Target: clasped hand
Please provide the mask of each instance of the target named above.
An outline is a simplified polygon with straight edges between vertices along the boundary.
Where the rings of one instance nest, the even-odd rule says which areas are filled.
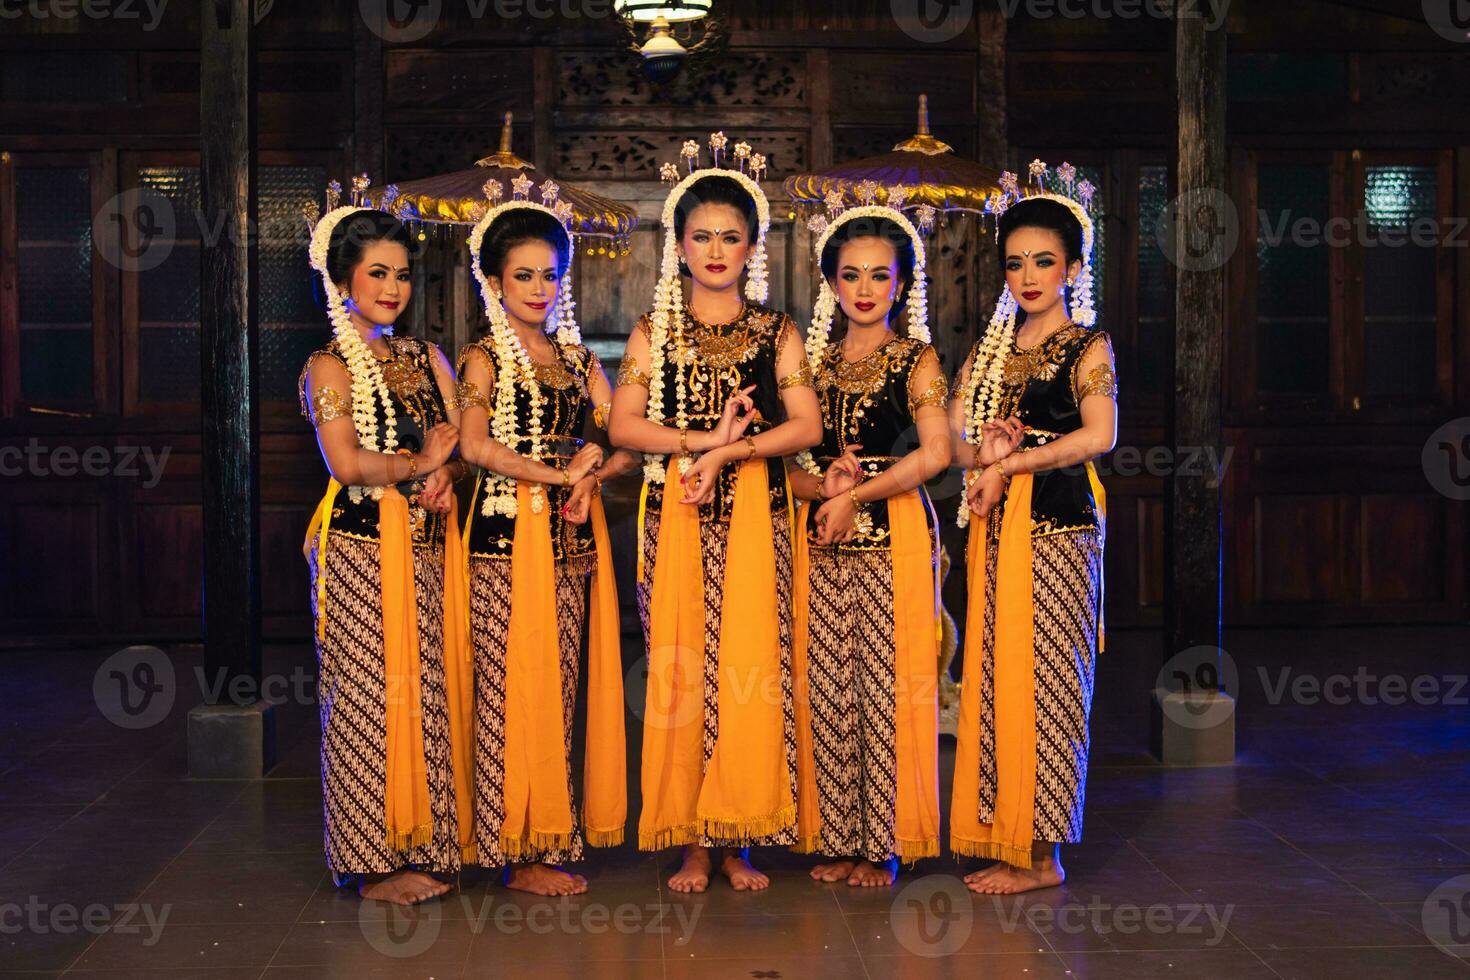
[[[727,401],[718,424],[707,436],[709,447],[680,478],[684,489],[683,503],[699,506],[711,501],[715,494],[720,468],[736,458],[731,448],[745,437],[745,433],[757,414],[751,394],[756,388],[752,385],[738,391]]]

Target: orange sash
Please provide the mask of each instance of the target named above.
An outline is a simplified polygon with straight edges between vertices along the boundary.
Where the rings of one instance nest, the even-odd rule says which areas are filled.
[[[1036,760],[1036,712],[1034,682],[1034,612],[1032,580],[1031,496],[1032,474],[1017,474],[1011,481],[1004,505],[997,571],[993,664],[989,665],[993,698],[997,784],[993,823],[979,821],[980,697],[983,673],[986,591],[986,521],[972,517],[967,552],[969,595],[957,749],[953,785],[950,848],[956,854],[996,859],[1021,868],[1030,868],[1034,820]]]
[[[602,498],[594,495],[590,513],[597,557],[590,591],[587,708],[583,788],[583,826],[587,844],[599,847],[615,847],[624,841],[627,804],[627,785],[620,617],[610,542]]]
[[[698,509],[680,503],[680,487],[665,488],[650,608],[649,679],[644,723],[643,776],[644,809],[640,819],[640,848],[653,849],[692,842],[703,836],[733,841],[765,836],[795,825],[796,814],[785,750],[775,551],[765,459],[742,462],[737,474],[729,533],[718,655],[718,737],[706,771],[701,773],[703,753],[704,600]]]

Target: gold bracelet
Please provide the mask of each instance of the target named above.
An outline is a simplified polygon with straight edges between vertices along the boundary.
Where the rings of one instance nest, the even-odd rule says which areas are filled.
[[[600,495],[603,488],[603,480],[595,471],[590,474],[595,482],[595,492]]]
[[[412,482],[415,478],[417,474],[418,466],[416,454],[408,453],[410,465],[409,473],[402,482]]]
[[[562,480],[562,488],[570,488],[572,484],[571,481],[569,468],[565,468],[561,470]]]
[[[993,464],[993,468],[998,470],[1004,482],[1010,482],[1011,476],[1006,470],[1004,466],[1004,459],[1002,459]]]
[[[853,486],[847,493],[853,504],[856,510],[863,510],[865,506],[864,502],[857,496],[857,487]]]
[[[749,453],[747,459],[754,459],[757,454],[757,448],[754,442],[753,436],[746,435],[744,440],[749,449]]]
[[[687,445],[688,433],[688,428],[680,428],[680,439],[679,443],[680,453],[683,455],[689,455],[689,450]]]

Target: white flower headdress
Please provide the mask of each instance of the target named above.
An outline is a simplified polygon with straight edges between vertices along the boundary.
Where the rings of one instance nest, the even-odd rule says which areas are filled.
[[[1077,169],[1066,161],[1055,170],[1061,193],[1045,191],[1048,169],[1042,161],[1033,159],[1028,169],[1030,183],[1037,189],[1022,191],[1015,173],[1005,172],[1001,181],[1003,192],[995,194],[987,201],[986,212],[998,220],[1009,208],[1022,201],[1053,200],[1068,208],[1081,225],[1083,241],[1080,272],[1070,290],[1069,317],[1074,324],[1090,328],[1096,323],[1092,262],[1095,240],[1095,226],[1091,213],[1096,188],[1087,180],[1076,181]],[[979,444],[983,425],[999,418],[1005,370],[1015,335],[1018,303],[1006,285],[1000,294],[970,372],[962,397],[966,412],[964,432],[967,442]],[[963,528],[969,523],[970,508],[962,499],[957,516],[957,524]]]
[[[490,433],[497,442],[513,449],[517,442],[515,402],[518,381],[530,400],[530,424],[525,436],[530,442],[530,458],[540,460],[544,454],[542,412],[544,400],[531,358],[512,327],[503,304],[480,263],[480,252],[484,237],[496,219],[513,210],[534,210],[550,215],[567,232],[570,247],[572,206],[567,202],[557,202],[560,187],[549,178],[539,186],[542,204],[527,199],[533,182],[523,174],[511,181],[513,199],[498,204],[504,192],[500,181],[491,177],[483,186],[488,206],[468,237],[470,263],[491,328],[491,338],[497,354],[496,390]],[[546,328],[560,344],[573,345],[581,343],[580,332],[575,319],[570,257],[574,250],[569,247],[568,265],[561,276]],[[512,518],[517,515],[517,480],[488,473],[481,511],[486,518],[498,513]],[[546,505],[544,488],[537,484],[531,488],[532,510],[539,514]]]
[[[351,182],[351,205],[339,206],[342,188],[335,179],[328,184],[326,195],[326,212],[323,216],[316,202],[310,202],[301,209],[312,232],[308,252],[310,265],[321,277],[334,338],[345,359],[351,380],[352,413],[359,443],[367,451],[391,453],[397,450],[396,414],[380,364],[353,324],[343,296],[327,270],[332,233],[342,221],[358,213],[379,210],[396,216],[397,187],[387,187],[381,210],[365,206],[363,194],[370,184],[366,174],[354,177]],[[366,495],[375,500],[381,500],[385,487],[348,487],[349,498],[356,504]],[[386,425],[380,436],[375,408],[380,402],[383,407]],[[382,333],[392,335],[391,326],[383,326]]]
[[[664,243],[650,324],[650,380],[646,417],[659,424],[664,423],[663,404],[665,350],[672,330],[679,350],[684,350],[682,289],[680,281],[675,218],[679,202],[692,185],[706,177],[726,177],[740,184],[754,200],[757,213],[757,234],[753,253],[748,263],[744,295],[749,301],[765,303],[769,290],[766,240],[770,222],[769,203],[759,183],[766,169],[766,157],[752,152],[749,144],[741,141],[733,146],[734,169],[723,168],[721,163],[728,140],[722,131],[712,134],[708,142],[713,156],[713,167],[698,168],[699,146],[694,140],[685,140],[680,151],[687,172],[681,179],[678,168],[670,162],[660,166],[659,177],[674,184],[664,204],[661,219],[664,230]],[[644,474],[649,483],[666,482],[665,455],[645,453]],[[676,426],[687,427],[683,371],[676,371]],[[692,465],[688,456],[680,457],[681,472]]]
[[[920,229],[898,209],[911,191],[906,187],[898,185],[888,189],[888,205],[874,204],[878,184],[864,180],[854,188],[859,205],[851,208],[843,207],[844,194],[840,187],[830,191],[825,199],[828,215],[813,215],[807,225],[815,234],[814,251],[819,263],[826,245],[838,229],[854,220],[888,220],[898,225],[910,238],[914,252],[914,264],[906,302],[908,336],[927,344],[931,342],[928,315],[925,243]],[[808,362],[815,370],[821,362],[829,343],[830,332],[838,302],[835,292],[825,276],[819,276],[820,284],[805,344]],[[821,471],[808,449],[796,455],[797,463],[808,471],[820,477]],[[932,214],[921,217],[921,224],[932,228]]]

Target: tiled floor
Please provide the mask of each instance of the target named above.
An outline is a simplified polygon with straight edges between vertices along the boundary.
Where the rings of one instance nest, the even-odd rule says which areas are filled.
[[[143,729],[120,728],[110,672],[97,669],[114,650],[1,652],[6,694],[0,741],[0,976],[397,978],[462,976],[819,978],[824,977],[1470,977],[1470,686],[1470,630],[1246,631],[1226,637],[1241,678],[1238,766],[1207,770],[1162,769],[1144,753],[1157,636],[1111,633],[1099,680],[1085,843],[1068,852],[1066,886],[1018,899],[973,898],[960,887],[950,860],[924,861],[888,891],[811,883],[804,858],[767,852],[756,859],[774,873],[768,893],[739,895],[718,884],[701,897],[672,896],[662,885],[670,861],[619,848],[587,862],[591,893],[562,903],[513,894],[474,874],[448,900],[405,915],[336,891],[323,869],[314,705],[291,699],[281,706],[282,760],[270,778],[249,784],[184,780],[183,716],[199,699],[198,650],[172,650],[166,669],[178,686],[166,719]],[[1310,681],[1345,674],[1330,703],[1276,692],[1282,666]],[[1401,704],[1387,675],[1435,678],[1436,692]],[[267,669],[289,680],[304,651],[273,648]],[[947,743],[940,767],[947,780],[953,743]]]

